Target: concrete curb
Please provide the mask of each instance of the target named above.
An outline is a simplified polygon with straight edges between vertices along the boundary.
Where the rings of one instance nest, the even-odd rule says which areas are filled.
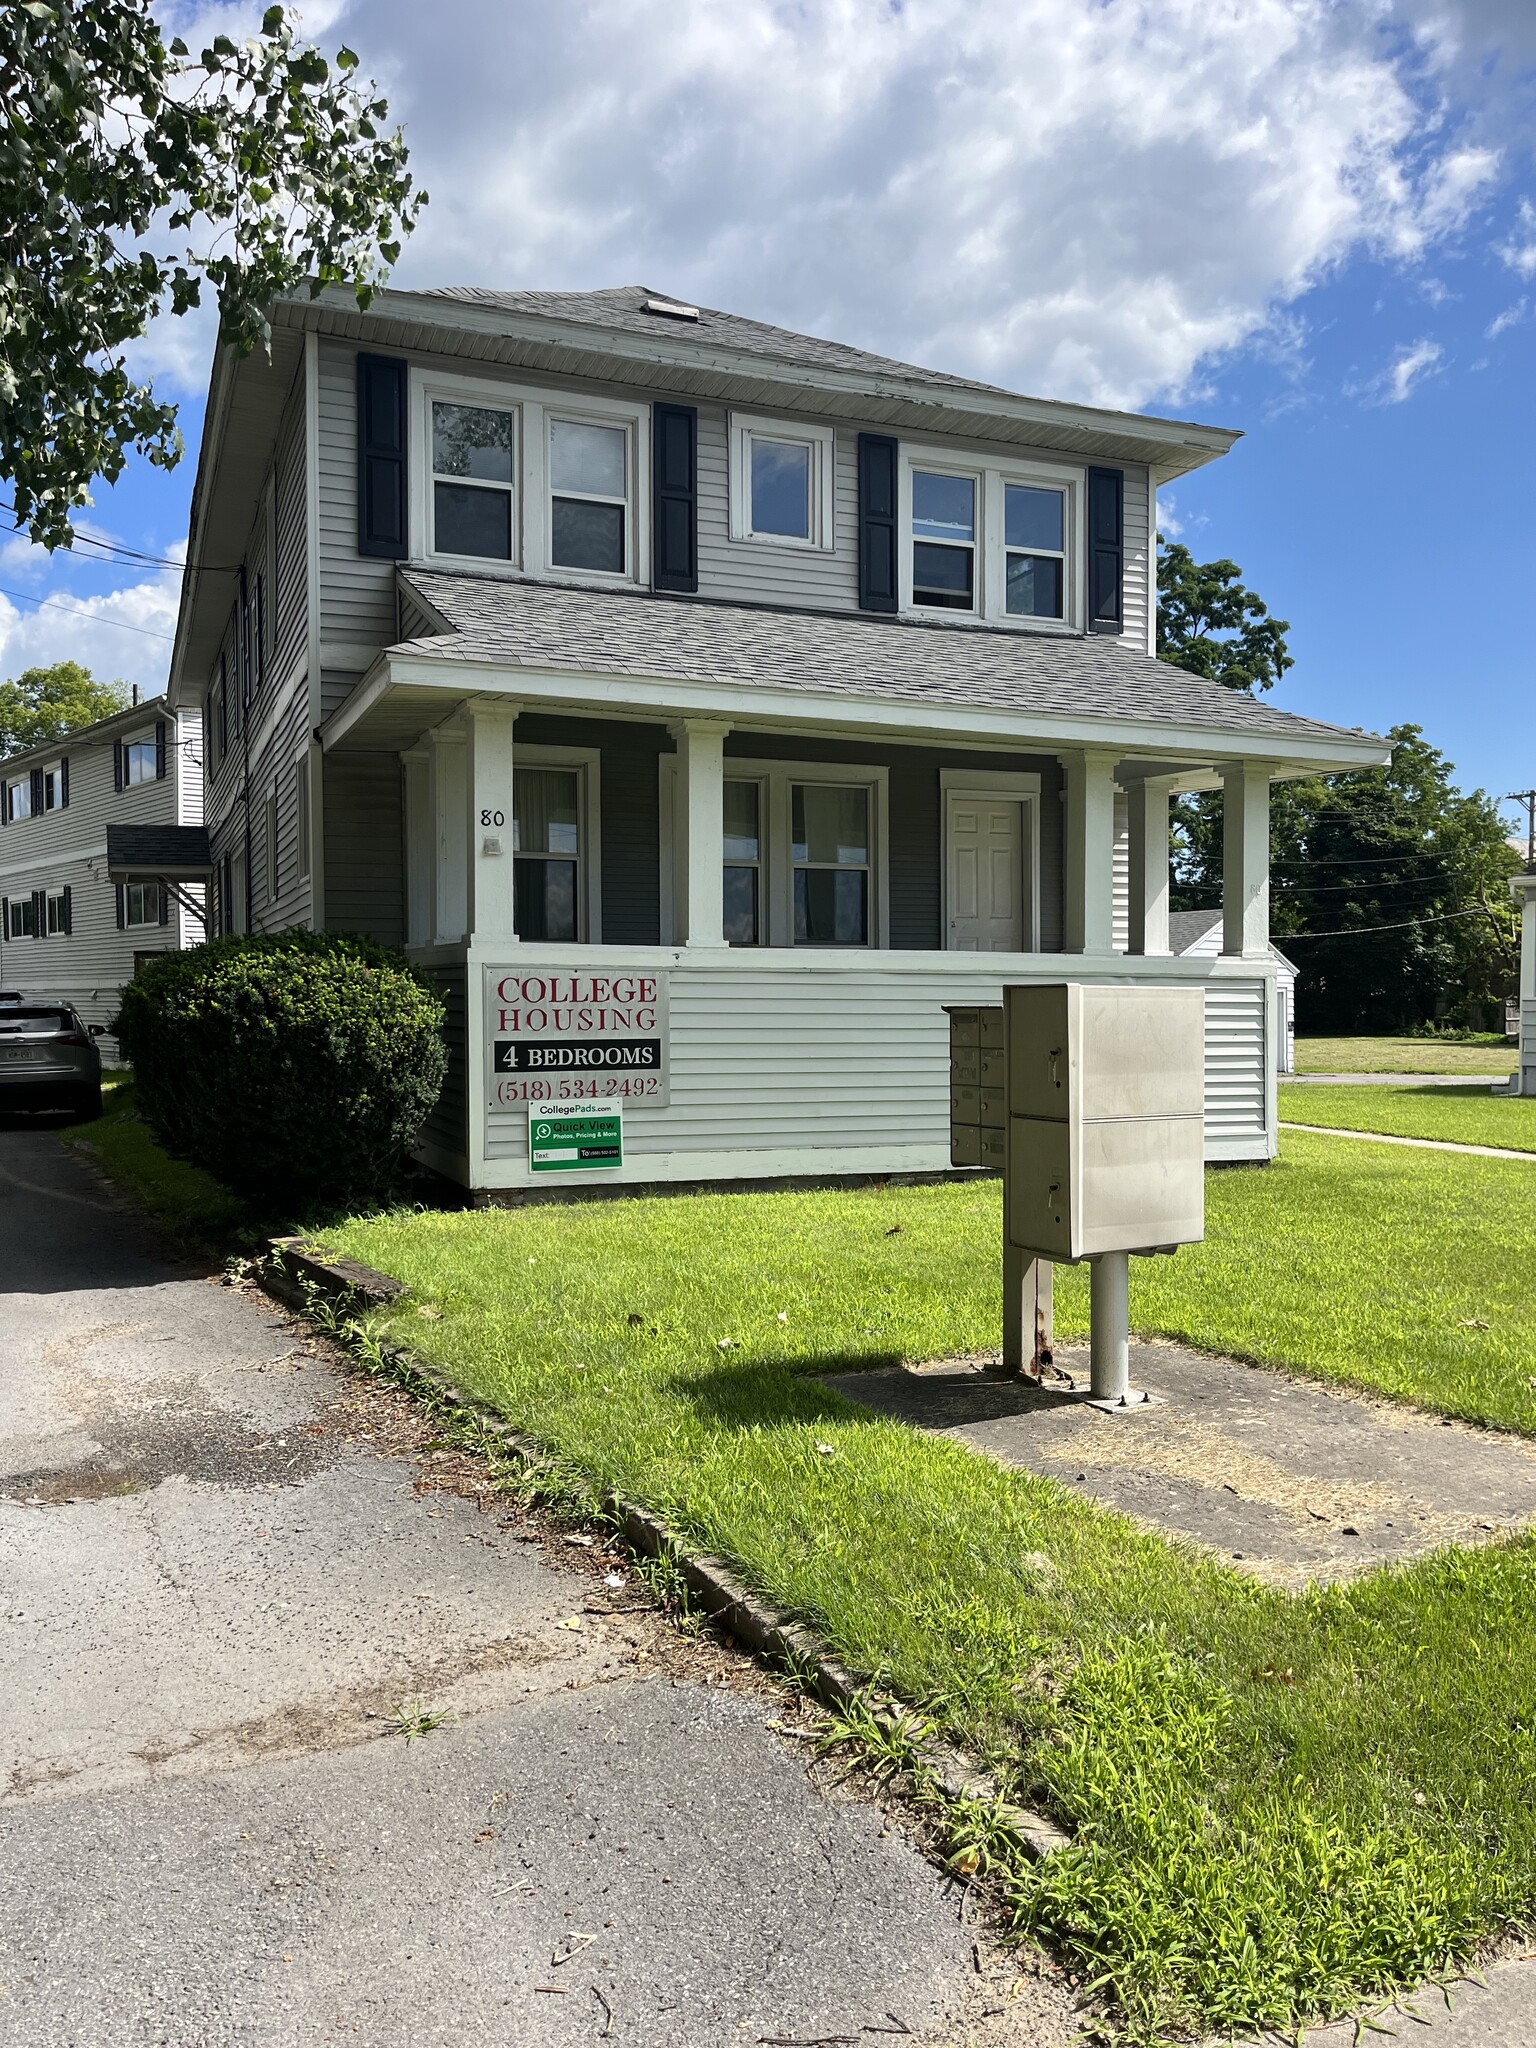
[[[632,1549],[643,1556],[671,1558],[700,1609],[745,1648],[804,1678],[826,1705],[845,1709],[861,1699],[880,1715],[895,1720],[901,1706],[873,1694],[809,1630],[756,1596],[722,1559],[688,1552],[661,1519],[609,1492],[602,1504]],[[302,1238],[271,1239],[258,1269],[262,1287],[292,1308],[308,1310],[313,1289],[339,1308],[355,1311],[390,1303],[409,1291],[391,1277],[353,1261],[319,1259]],[[519,1461],[534,1467],[548,1463],[545,1451],[493,1410],[462,1391],[445,1374],[403,1346],[387,1346],[386,1355],[430,1383],[442,1397],[490,1430]],[[920,1745],[920,1755],[940,1792],[948,1799],[1001,1802],[1001,1788],[977,1763],[950,1745],[932,1741]],[[1069,1845],[1071,1838],[1042,1815],[1014,1806],[1000,1815],[1035,1860]]]

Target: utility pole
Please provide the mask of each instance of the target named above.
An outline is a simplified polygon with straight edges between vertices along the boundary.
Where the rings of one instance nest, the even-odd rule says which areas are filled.
[[[1525,805],[1527,812],[1528,823],[1527,844],[1527,869],[1536,870],[1536,789],[1508,794],[1504,800]]]

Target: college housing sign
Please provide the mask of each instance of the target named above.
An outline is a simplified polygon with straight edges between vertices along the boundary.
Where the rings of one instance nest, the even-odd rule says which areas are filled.
[[[490,1057],[490,1098],[493,1106],[609,1100],[660,1106],[668,1102],[666,976],[651,968],[630,972],[621,967],[602,972],[497,967],[486,971],[487,1041]]]

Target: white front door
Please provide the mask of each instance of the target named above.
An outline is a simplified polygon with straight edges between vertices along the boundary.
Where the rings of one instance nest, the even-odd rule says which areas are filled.
[[[950,800],[948,858],[949,950],[1019,952],[1025,949],[1023,803],[1018,799],[986,797],[970,798],[956,795]]]

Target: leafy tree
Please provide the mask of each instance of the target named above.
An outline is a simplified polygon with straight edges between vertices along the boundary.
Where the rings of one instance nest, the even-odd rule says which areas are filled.
[[[126,708],[130,699],[129,686],[120,682],[100,683],[82,666],[69,660],[51,666],[30,668],[16,678],[0,684],[0,760],[62,736]]]
[[[244,352],[267,340],[270,302],[302,284],[352,283],[363,306],[383,281],[426,196],[413,193],[402,136],[382,130],[388,103],[352,76],[358,58],[343,48],[331,68],[318,50],[296,39],[281,6],[268,7],[258,34],[239,42],[220,34],[195,57],[179,39],[166,43],[144,0],[8,0],[0,14],[0,476],[11,484],[17,520],[45,547],[70,544],[72,510],[85,503],[92,478],[116,479],[133,449],[169,469],[183,452],[174,409],[131,375],[123,350],[160,313],[186,314],[211,286],[225,341]]]
[[[1229,559],[1197,564],[1187,547],[1158,540],[1158,655],[1162,659],[1236,691],[1268,690],[1293,663],[1285,640],[1290,623],[1273,617],[1261,599],[1241,583],[1241,569]]]
[[[1272,930],[1298,967],[1298,1011],[1312,1031],[1402,1030],[1444,1017],[1455,1023],[1474,1023],[1514,988],[1519,936],[1506,883],[1519,866],[1497,806],[1481,789],[1467,795],[1453,783],[1453,767],[1414,724],[1392,728],[1393,759],[1390,766],[1353,775],[1276,784],[1271,802]],[[1222,811],[1219,793],[1182,806],[1175,852],[1176,900],[1186,907],[1211,906],[1220,901]]]

